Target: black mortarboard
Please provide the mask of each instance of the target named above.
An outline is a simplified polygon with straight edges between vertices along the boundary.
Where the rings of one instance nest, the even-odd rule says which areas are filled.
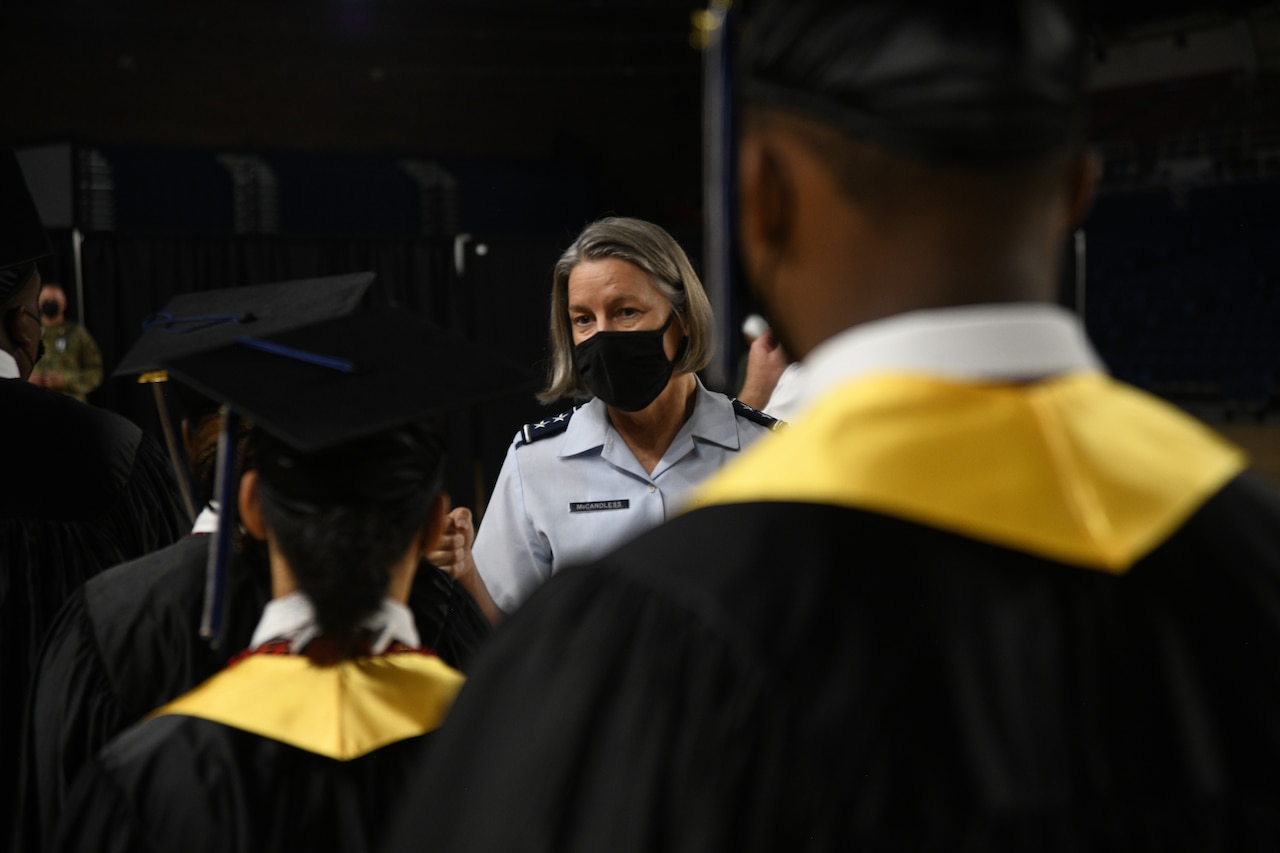
[[[140,374],[139,382],[159,383],[168,378],[161,368],[166,360],[223,346],[241,336],[262,336],[346,314],[358,308],[375,277],[371,271],[343,275],[210,290],[179,295],[142,321],[142,333],[124,357],[112,375],[121,376]],[[179,451],[177,437],[160,384],[151,384],[166,443],[187,512],[195,519],[197,488]],[[203,413],[209,402],[196,400],[178,388],[188,418]]]
[[[18,269],[51,254],[51,249],[38,212],[27,185],[15,153],[10,149],[4,149],[0,154],[0,303],[5,301],[26,281],[18,281]]]
[[[317,452],[380,432],[413,420],[457,410],[510,393],[525,391],[534,383],[530,373],[502,357],[482,349],[424,319],[394,308],[374,308],[259,339],[242,338],[197,354],[164,360],[172,376],[231,409],[303,453]]]
[[[302,453],[319,453],[416,421],[531,388],[534,378],[524,369],[420,318],[392,308],[373,308],[262,338],[241,337],[220,347],[163,361],[163,366],[180,381],[224,405],[223,433],[219,444],[218,493],[223,510],[211,559],[203,632],[219,644],[221,635],[225,565],[235,498],[232,492],[235,417],[239,416]]]
[[[371,271],[351,274],[220,289],[184,294],[174,297],[161,310],[144,319],[142,333],[112,374],[120,377],[160,370],[165,361],[225,345],[244,335],[259,337],[350,313],[360,305],[375,277]]]
[[[964,163],[998,162],[1035,156],[1068,144],[1083,129],[1086,73],[1084,38],[1062,3],[1051,0],[987,0],[981,3],[952,0],[864,0],[860,3],[831,0],[766,0],[753,10],[741,51],[741,96],[750,102],[770,104],[810,114],[852,135],[928,161]]]

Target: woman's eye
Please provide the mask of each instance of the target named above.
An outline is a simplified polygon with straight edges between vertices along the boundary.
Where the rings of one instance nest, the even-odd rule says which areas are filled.
[[[577,326],[584,326],[590,323],[590,318],[586,316],[580,315],[572,318],[571,322]]]
[[[638,315],[639,311],[634,308],[620,308],[617,313],[619,317],[633,317]]]

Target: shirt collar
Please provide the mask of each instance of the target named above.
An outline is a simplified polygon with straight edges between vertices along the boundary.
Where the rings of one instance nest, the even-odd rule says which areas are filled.
[[[21,376],[19,368],[15,358],[8,352],[4,350],[0,350],[0,379],[17,379]]]
[[[250,644],[251,651],[270,641],[286,639],[290,641],[290,649],[295,655],[320,634],[312,604],[303,592],[294,592],[267,603]],[[362,627],[369,629],[376,636],[370,647],[373,654],[381,654],[394,640],[412,648],[420,648],[420,641],[412,613],[405,605],[385,597],[378,611],[362,622]]]
[[[191,531],[192,535],[216,533],[218,528],[218,514],[219,510],[217,501],[210,501],[202,510],[196,518]]]
[[[1007,303],[963,306],[915,311],[862,324],[832,337],[814,349],[804,361],[805,377],[801,405],[809,404],[836,385],[873,373],[902,372],[962,380],[1024,381],[1077,370],[1102,370],[1106,369],[1088,341],[1078,316],[1059,306],[1046,303]]]
[[[684,435],[732,449],[740,447],[736,419],[732,409],[732,403],[725,395],[713,393],[706,388],[695,374],[696,398],[692,415],[673,441],[673,447]],[[605,404],[596,397],[577,409],[569,423],[558,456],[566,457],[601,448],[605,445],[613,428],[609,421]]]

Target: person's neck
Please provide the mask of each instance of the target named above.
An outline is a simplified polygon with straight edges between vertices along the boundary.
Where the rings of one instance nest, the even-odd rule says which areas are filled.
[[[881,263],[850,262],[843,270],[836,266],[823,270],[815,277],[814,298],[795,301],[804,318],[797,330],[797,347],[806,354],[823,341],[847,329],[876,320],[918,310],[977,304],[1053,301],[1056,271],[1041,255],[1022,246],[1009,246],[1003,251],[984,254],[967,253],[957,246],[937,246],[915,253],[906,252],[894,257],[881,256]],[[790,288],[793,293],[805,292],[801,287]]]
[[[652,473],[679,431],[692,414],[696,403],[697,380],[692,373],[674,374],[661,394],[647,407],[636,412],[626,412],[610,407],[607,411],[611,423],[646,471]]]
[[[54,318],[42,318],[42,324],[44,328],[54,328],[63,325],[66,319],[64,314]]]
[[[386,596],[403,604],[408,603],[418,565],[419,553],[413,548],[409,548],[406,552],[390,569]],[[299,590],[299,586],[284,554],[268,538],[268,547],[271,576],[272,598],[277,599],[283,598]]]

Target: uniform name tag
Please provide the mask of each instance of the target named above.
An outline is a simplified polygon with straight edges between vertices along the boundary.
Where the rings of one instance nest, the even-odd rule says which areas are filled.
[[[630,503],[629,499],[618,499],[614,500],[579,502],[569,502],[569,509],[570,513],[589,512],[628,509]]]

